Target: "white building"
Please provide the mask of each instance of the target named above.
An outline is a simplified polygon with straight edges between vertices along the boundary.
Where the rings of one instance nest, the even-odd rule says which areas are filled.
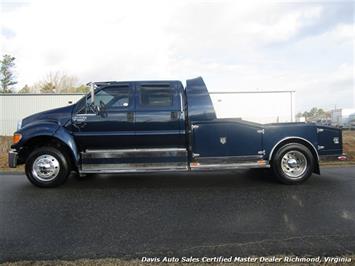
[[[261,123],[293,122],[295,121],[295,91],[239,91],[235,92],[210,92],[211,98],[218,118],[240,118],[244,120]]]
[[[35,113],[55,108],[64,106],[69,104],[69,102],[75,103],[78,100],[84,96],[81,94],[0,94],[0,136],[7,136],[12,135],[14,131],[16,131],[18,121],[25,117]]]

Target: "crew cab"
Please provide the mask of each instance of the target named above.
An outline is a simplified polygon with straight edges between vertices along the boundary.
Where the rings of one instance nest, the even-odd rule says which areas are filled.
[[[91,82],[91,92],[72,105],[35,114],[23,119],[14,135],[12,148],[9,152],[9,167],[25,164],[25,172],[30,182],[39,187],[53,187],[64,183],[72,170],[81,175],[107,173],[127,173],[173,171],[229,170],[240,168],[271,168],[277,178],[285,184],[298,184],[308,179],[313,173],[320,174],[319,161],[321,157],[337,157],[342,155],[342,131],[336,128],[308,123],[289,123],[259,124],[237,119],[218,119],[204,80],[200,77],[186,81],[186,87],[179,81]]]

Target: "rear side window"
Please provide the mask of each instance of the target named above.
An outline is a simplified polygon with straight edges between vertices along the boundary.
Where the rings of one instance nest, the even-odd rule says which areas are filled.
[[[143,107],[172,107],[174,104],[174,90],[168,86],[144,86],[140,87],[140,105]]]

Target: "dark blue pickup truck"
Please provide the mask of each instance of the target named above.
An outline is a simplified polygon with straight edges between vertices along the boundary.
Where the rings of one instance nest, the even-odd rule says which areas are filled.
[[[103,173],[125,173],[173,171],[221,170],[243,168],[271,168],[280,181],[287,184],[295,184],[303,182],[314,173],[320,174],[319,163],[320,157],[337,157],[342,155],[342,132],[336,128],[304,123],[259,124],[236,119],[217,119],[210,96],[202,78],[187,80],[185,89],[180,81],[95,82],[91,84],[92,91],[76,103],[72,105],[35,114],[23,119],[14,135],[14,142],[9,153],[9,167],[15,167],[20,164],[25,164],[26,175],[33,184],[42,187],[52,187],[63,184],[72,170],[80,174]]]

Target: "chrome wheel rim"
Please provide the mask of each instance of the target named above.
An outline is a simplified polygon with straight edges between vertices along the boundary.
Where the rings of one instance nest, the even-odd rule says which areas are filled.
[[[40,181],[46,182],[51,181],[56,178],[60,170],[60,166],[59,162],[54,156],[45,154],[38,157],[37,157],[33,164],[32,169],[32,176]]]
[[[305,172],[307,168],[307,160],[305,156],[302,152],[294,150],[291,150],[284,154],[281,161],[281,167],[283,172],[289,177],[293,179],[298,179],[302,177],[302,176]]]

